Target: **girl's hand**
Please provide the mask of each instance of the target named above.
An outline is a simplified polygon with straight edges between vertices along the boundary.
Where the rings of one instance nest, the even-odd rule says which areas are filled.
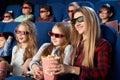
[[[23,74],[26,74],[29,68],[29,64],[31,60],[31,58],[30,58],[26,60],[22,66],[23,72]]]
[[[37,80],[43,79],[43,71],[42,66],[41,66],[34,64],[33,63],[32,68],[33,78],[35,78]]]

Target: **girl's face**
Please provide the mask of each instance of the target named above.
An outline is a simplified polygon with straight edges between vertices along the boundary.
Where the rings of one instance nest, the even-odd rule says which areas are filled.
[[[104,9],[99,10],[99,16],[102,20],[105,19],[109,19],[110,18],[110,14],[109,14],[108,10],[103,8]]]
[[[51,33],[48,34],[51,36],[51,41],[53,44],[54,45],[58,47],[64,45],[66,42],[66,40],[63,33],[61,32],[57,26],[54,26]]]
[[[86,28],[83,15],[81,12],[76,12],[74,15],[74,19],[76,19],[75,26],[74,26],[76,30],[77,30],[79,34],[83,34],[85,30],[85,26]]]
[[[9,21],[11,19],[11,15],[9,13],[5,13],[3,17],[5,21]]]
[[[27,4],[25,4],[22,6],[22,10],[23,14],[30,14],[32,12],[32,8]]]
[[[23,25],[19,25],[18,29],[16,31],[15,29],[16,37],[19,43],[27,43],[29,39],[28,35],[29,37],[29,32],[28,32],[26,27]]]
[[[68,9],[68,14],[70,18],[72,18],[72,14],[73,12],[76,8],[73,6],[69,6]]]
[[[49,12],[44,8],[41,8],[40,11],[40,17],[44,19],[45,19],[49,16]]]
[[[3,37],[0,37],[0,48],[3,48],[6,41],[7,40]]]

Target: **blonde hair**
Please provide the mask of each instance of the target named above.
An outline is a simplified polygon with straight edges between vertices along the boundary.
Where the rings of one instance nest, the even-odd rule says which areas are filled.
[[[77,48],[78,45],[85,36],[85,40],[83,45],[84,49],[84,52],[82,60],[82,65],[90,67],[94,67],[94,62],[93,62],[95,50],[95,45],[97,40],[100,38],[101,34],[100,26],[98,18],[95,12],[92,8],[84,6],[76,10],[73,14],[73,15],[77,12],[81,12],[83,14],[83,18],[86,25],[85,31],[84,31],[83,35],[80,35],[75,28],[76,27],[72,27],[71,32],[72,30],[71,35],[72,41],[71,41],[74,46],[74,48]],[[76,51],[74,51],[73,59],[75,56]]]
[[[72,27],[71,24],[70,24],[66,22],[59,22],[57,23],[53,26],[54,27],[52,28],[57,27],[64,36],[64,37],[66,41],[65,40],[64,45],[63,43],[59,49],[60,50],[61,62],[63,62],[64,58],[64,50],[67,45],[70,44],[70,27]],[[41,56],[47,56],[48,55],[50,55],[54,46],[52,42],[49,46],[46,46],[48,47],[44,49],[42,53],[42,55],[40,56],[40,60],[41,60]]]
[[[32,22],[28,21],[24,21],[18,25],[15,30],[17,30],[20,25],[22,25],[28,29],[26,30],[30,33],[26,36],[28,36],[28,41],[27,42],[28,44],[26,48],[25,47],[25,52],[23,56],[24,56],[23,59],[23,61],[26,61],[26,59],[31,58],[32,58],[35,52],[36,50],[37,52],[37,47],[36,34],[36,30],[35,26]],[[19,49],[20,46],[20,43],[17,41],[17,45]],[[16,36],[16,40],[18,40],[17,38]]]

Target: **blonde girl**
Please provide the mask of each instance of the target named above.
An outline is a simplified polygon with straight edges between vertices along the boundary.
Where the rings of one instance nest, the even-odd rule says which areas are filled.
[[[36,31],[35,26],[32,22],[26,21],[21,23],[15,28],[15,34],[17,42],[17,43],[14,47],[12,53],[12,58],[11,63],[13,75],[21,76],[22,74],[27,72],[28,70],[28,65],[30,61],[30,60],[36,52],[37,50],[36,35]]]
[[[51,43],[45,43],[42,45],[37,53],[33,58],[30,64],[30,67],[34,76],[35,79],[42,79],[43,77],[43,73],[40,65],[42,65],[41,63],[39,64],[38,62],[41,62],[41,56],[56,55],[61,57],[61,63],[68,65],[72,64],[71,63],[71,57],[73,50],[73,48],[71,44],[70,43],[70,27],[72,27],[69,23],[63,22],[59,22],[57,23],[53,26],[52,31],[49,31],[48,33],[51,39]]]

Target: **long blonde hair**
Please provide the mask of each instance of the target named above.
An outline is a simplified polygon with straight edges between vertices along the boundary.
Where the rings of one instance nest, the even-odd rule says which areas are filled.
[[[25,47],[25,52],[23,56],[23,60],[25,63],[26,59],[31,58],[32,58],[35,52],[36,50],[37,52],[37,47],[36,34],[36,30],[35,26],[32,22],[28,21],[25,21],[21,23],[17,26],[15,30],[17,30],[20,25],[22,25],[28,29],[26,30],[30,33],[26,36],[28,36],[28,41],[27,42],[28,44],[26,48]],[[19,42],[17,41],[17,44],[18,48],[21,46]],[[16,40],[18,40],[17,38],[16,36]]]
[[[64,50],[67,45],[70,44],[70,27],[72,27],[71,24],[70,24],[66,22],[59,22],[57,23],[53,26],[54,27],[52,28],[57,27],[64,36],[64,37],[66,41],[63,43],[65,44],[61,44],[63,45],[59,48],[60,52],[61,59],[62,61],[60,62],[63,62],[64,58]],[[47,56],[48,55],[50,55],[54,46],[53,43],[49,43],[51,44],[48,46],[46,46],[48,47],[43,50],[42,55],[40,56],[40,60],[41,62],[41,56]]]
[[[86,25],[85,31],[84,31],[83,35],[80,35],[75,28],[76,27],[72,27],[71,32],[72,30],[71,35],[72,41],[71,41],[75,49],[76,48],[77,48],[78,45],[85,36],[86,38],[83,44],[84,50],[84,52],[82,60],[82,65],[90,67],[94,67],[94,62],[93,62],[95,50],[96,41],[100,38],[101,34],[100,26],[98,18],[95,12],[92,8],[83,6],[83,7],[80,8],[76,10],[73,14],[73,17],[76,12],[81,12],[83,15],[84,21]],[[73,59],[75,56],[76,51],[74,51]]]

